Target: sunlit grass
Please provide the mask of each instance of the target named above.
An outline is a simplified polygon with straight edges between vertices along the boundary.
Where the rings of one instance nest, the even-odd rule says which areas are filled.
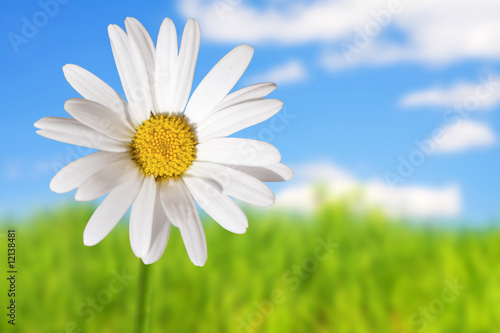
[[[206,266],[198,269],[189,261],[178,231],[174,228],[165,254],[155,266],[153,332],[430,332],[494,332],[500,325],[500,264],[500,232],[496,230],[455,230],[389,221],[380,213],[351,214],[344,204],[330,205],[308,218],[279,213],[249,212],[250,227],[245,235],[230,234],[210,220],[205,221],[209,255]],[[129,243],[127,223],[123,222],[101,243],[93,248],[82,245],[83,228],[93,211],[92,207],[77,205],[35,214],[31,220],[17,222],[17,329],[21,332],[132,332],[138,261],[132,254]],[[1,303],[6,303],[7,279],[0,279]],[[468,288],[450,293],[448,284],[456,281]],[[8,328],[6,316],[2,315],[1,332]],[[333,243],[326,251],[321,243]],[[5,238],[1,238],[2,246],[5,250]]]

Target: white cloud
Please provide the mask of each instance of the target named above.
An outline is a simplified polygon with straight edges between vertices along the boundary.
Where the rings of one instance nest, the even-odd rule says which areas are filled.
[[[258,74],[252,77],[249,81],[256,82],[273,82],[279,84],[293,83],[298,82],[304,80],[307,76],[306,70],[301,62],[297,60],[291,60],[281,65],[275,67],[264,73]]]
[[[180,11],[187,17],[195,17],[200,21],[204,35],[211,40],[235,43],[243,41],[255,43],[260,42],[276,42],[288,44],[308,43],[312,41],[331,41],[345,34],[351,30],[351,21],[363,21],[369,13],[365,13],[356,8],[355,1],[317,1],[313,4],[309,1],[295,2],[289,1],[285,7],[275,3],[263,9],[258,9],[251,6],[249,1],[237,0],[218,0],[214,1],[192,0],[183,0],[180,4]],[[370,0],[370,8],[372,2],[382,4],[383,0]]]
[[[278,43],[296,45],[318,42],[336,49],[323,55],[323,64],[331,69],[364,63],[376,64],[403,61],[413,61],[440,64],[466,59],[500,59],[500,21],[498,17],[500,2],[488,0],[462,1],[450,0],[392,0],[346,0],[290,1],[285,4],[279,1],[270,2],[262,8],[253,7],[250,1],[236,0],[183,0],[178,7],[184,16],[192,16],[198,18],[201,24],[204,37],[219,42]],[[372,33],[358,55],[348,64],[339,46],[341,42],[354,44],[356,37],[378,25],[381,33]],[[392,39],[382,33],[388,27],[404,38]],[[399,3],[395,10],[388,12],[390,3]],[[390,14],[384,17],[381,12]]]
[[[445,153],[451,153],[468,150],[475,148],[488,147],[494,145],[496,142],[496,137],[493,131],[487,125],[472,121],[466,121],[462,120],[454,124],[449,125],[442,129],[442,139],[436,142],[436,152]]]
[[[54,162],[47,160],[34,160],[29,163],[20,158],[12,157],[7,160],[3,167],[4,171],[3,176],[7,181],[12,182],[17,182],[21,180],[38,180],[49,175],[54,175],[56,170],[54,168]]]
[[[497,86],[491,86],[485,87],[483,83],[479,84],[475,84],[466,82],[460,82],[446,88],[440,87],[435,87],[413,92],[408,94],[401,99],[400,104],[405,107],[428,106],[434,106],[446,108],[458,104],[469,103],[477,109],[490,109],[500,104],[500,92]],[[494,83],[500,82],[496,78],[492,78]]]
[[[449,218],[458,216],[462,213],[461,192],[457,185],[450,185],[439,188],[419,186],[392,187],[378,180],[361,181],[348,172],[330,163],[313,163],[295,169],[299,184],[287,187],[281,192],[277,194],[276,205],[277,209],[283,208],[302,211],[313,211],[320,203],[344,199],[351,197],[356,207],[362,209],[377,208],[382,209],[391,216],[400,217],[422,218],[443,217]]]
[[[6,180],[11,181],[17,181],[21,179],[22,177],[22,172],[21,170],[23,165],[20,161],[10,159],[12,160],[7,161],[6,165],[5,166],[4,176]]]

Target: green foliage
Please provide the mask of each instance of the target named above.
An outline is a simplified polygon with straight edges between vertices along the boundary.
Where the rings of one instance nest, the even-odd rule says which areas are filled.
[[[390,221],[379,213],[353,214],[342,204],[326,206],[314,216],[309,217],[273,212],[249,211],[249,230],[243,235],[230,234],[207,218],[205,222],[209,255],[205,268],[194,267],[188,259],[178,230],[173,227],[167,249],[162,258],[154,265],[153,332],[341,332],[407,333],[418,332],[495,332],[500,325],[500,266],[496,263],[500,255],[500,232],[496,230],[458,230]],[[123,220],[102,243],[94,247],[85,247],[82,242],[83,229],[93,211],[93,207],[78,205],[36,214],[32,220],[16,221],[17,239],[17,313],[16,328],[18,332],[132,332],[139,262],[130,249],[127,224]],[[5,314],[7,281],[4,277],[0,282],[2,308]],[[2,314],[0,332],[10,331],[6,316]],[[6,249],[6,227],[2,227],[1,248]],[[12,220],[2,224],[12,226]],[[460,285],[450,289],[450,283]]]

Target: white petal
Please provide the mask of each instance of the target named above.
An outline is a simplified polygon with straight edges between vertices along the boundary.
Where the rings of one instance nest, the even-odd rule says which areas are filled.
[[[135,162],[131,160],[130,154],[128,157],[124,157],[113,163],[109,164],[86,179],[83,183],[77,190],[75,193],[75,200],[80,201],[91,201],[104,195],[128,180],[139,171]]]
[[[155,49],[154,44],[149,34],[141,23],[134,18],[129,17],[125,20],[125,24],[130,42],[130,52],[135,66],[135,70],[138,82],[137,88],[139,89],[136,100],[141,102],[143,106],[143,110],[139,110],[145,114],[143,115],[147,120],[151,114],[149,113],[157,111],[154,94],[154,73]]]
[[[240,78],[248,66],[253,56],[254,50],[251,46],[244,44],[236,47],[220,60],[204,78],[193,93],[188,103],[184,114],[189,118],[191,122],[196,123],[204,119],[213,112],[216,107],[231,90]]]
[[[207,249],[205,235],[201,221],[192,197],[190,193],[187,189],[182,180],[172,180],[169,182],[164,182],[161,184],[160,197],[166,214],[171,223],[179,228],[189,257],[193,263],[198,266],[203,266],[207,259]]]
[[[273,164],[277,163],[281,160],[281,156],[278,150],[270,144],[262,141],[238,138],[216,138],[204,142],[197,145],[197,152],[196,160],[224,164],[228,164],[254,166],[260,166]]]
[[[169,112],[173,111],[175,92],[174,78],[175,68],[177,63],[178,51],[178,47],[177,34],[175,26],[171,19],[167,18],[162,23],[158,37],[156,50],[155,69],[155,94],[159,112]]]
[[[186,175],[197,177],[202,177],[211,179],[218,183],[223,189],[223,193],[251,204],[264,207],[268,207],[274,204],[275,197],[271,189],[259,180],[242,172],[235,169],[218,164],[203,162],[193,162],[193,165],[186,171]]]
[[[156,196],[156,182],[154,176],[150,175],[145,177],[143,184],[132,206],[129,228],[129,234],[131,246],[134,253],[138,258],[142,258],[149,250],[151,243],[155,204]]]
[[[213,114],[201,122],[197,128],[197,134],[200,142],[217,137],[222,137],[230,135],[236,132],[264,121],[276,114],[282,108],[283,104],[280,100],[272,99],[266,99],[264,100],[250,101],[232,106],[219,111]]]
[[[249,166],[227,165],[227,166],[243,172],[260,180],[264,182],[278,182],[287,181],[293,178],[294,173],[291,168],[281,163],[271,164],[273,165],[259,166]]]
[[[117,153],[102,151],[98,151],[96,152],[81,158],[70,163],[61,169],[52,179],[50,183],[50,188],[53,192],[60,193],[66,193],[82,185],[85,180],[92,175],[108,165],[119,160],[130,156],[130,153]]]
[[[74,119],[69,118],[49,117],[45,117],[36,122],[33,126],[40,128],[36,133],[44,137],[54,140],[70,144],[108,151],[113,152],[122,152],[129,151],[128,144],[111,138],[81,123]]]
[[[140,189],[144,177],[137,172],[136,172],[130,180],[112,190],[99,206],[94,213],[87,224],[83,236],[83,241],[86,246],[91,246],[95,245],[105,238],[108,233],[113,229],[126,212],[135,199]]]
[[[131,120],[135,126],[141,125],[144,120],[144,109],[143,104],[136,100],[137,94],[141,91],[135,70],[132,56],[130,52],[131,47],[129,39],[126,33],[117,25],[108,25],[108,32],[115,61],[122,85],[129,104],[129,111]]]
[[[182,112],[184,109],[188,100],[192,85],[197,59],[199,50],[200,38],[200,30],[198,22],[191,17],[186,24],[184,29],[174,78],[175,90],[175,100],[172,109],[167,111],[176,112]]]
[[[165,214],[163,206],[161,202],[159,190],[161,186],[157,186],[157,195],[155,203],[153,222],[152,236],[151,245],[146,255],[142,259],[145,264],[151,264],[155,262],[160,259],[164,252],[168,242],[171,226],[170,222]]]
[[[219,103],[214,111],[214,113],[228,107],[245,102],[259,100],[267,96],[276,89],[276,84],[272,83],[260,83],[253,85],[249,86],[236,91],[232,93],[227,96]]]
[[[193,177],[184,175],[183,180],[197,203],[203,210],[225,229],[234,233],[241,234],[245,232],[248,226],[248,222],[247,218],[243,212],[233,200],[223,193],[210,181],[204,178]]]
[[[126,119],[128,116],[128,106],[126,102],[116,91],[95,75],[79,66],[72,64],[68,64],[63,67],[63,70],[65,77],[72,87],[84,98],[104,105]]]
[[[83,124],[100,132],[114,139],[127,142],[131,141],[134,135],[134,131],[130,124],[126,119],[102,104],[89,100],[78,98],[73,98],[66,101],[64,107],[67,112],[74,118]]]

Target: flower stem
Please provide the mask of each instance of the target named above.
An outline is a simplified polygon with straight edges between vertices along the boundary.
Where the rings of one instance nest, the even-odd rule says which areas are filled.
[[[152,281],[153,265],[145,265],[140,259],[139,275],[137,296],[136,309],[135,324],[134,333],[146,333],[150,332],[151,311],[152,289]]]

